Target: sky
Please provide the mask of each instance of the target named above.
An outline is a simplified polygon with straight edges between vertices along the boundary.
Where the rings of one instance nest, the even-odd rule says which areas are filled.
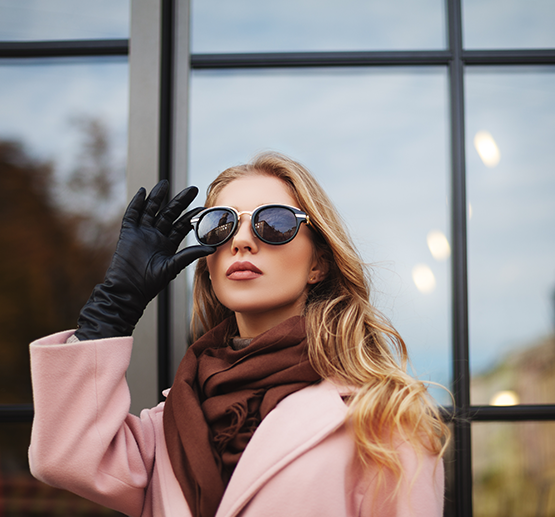
[[[257,0],[192,0],[192,51],[201,53],[222,52],[341,50],[435,50],[447,48],[447,37],[445,28],[446,12],[444,0],[390,0],[386,1],[352,0],[282,0],[278,2],[261,2]],[[462,0],[463,44],[467,49],[488,48],[532,48],[555,47],[555,3],[551,0]]]
[[[44,157],[56,156],[57,160],[65,161],[64,155],[71,152],[75,145],[70,126],[72,117],[83,115],[94,116],[104,119],[119,135],[120,142],[126,145],[128,105],[128,66],[126,57],[83,59],[68,58],[38,59],[0,59],[0,95],[1,103],[0,132],[3,137],[24,137],[34,151]]]
[[[278,2],[262,2],[254,0],[192,0],[192,51],[201,53],[222,52],[318,50],[322,51],[345,50],[370,50],[435,49],[444,48],[446,40],[443,26],[444,8],[442,0],[400,0],[376,1],[354,0],[282,0]]]
[[[129,34],[129,22],[130,0],[96,0],[92,2],[88,0],[0,0],[0,41],[52,40],[61,39],[108,39],[127,38]]]
[[[190,181],[204,191],[209,180],[226,167],[247,161],[260,150],[279,150],[302,162],[312,171],[334,200],[374,276],[374,302],[393,322],[407,342],[418,376],[445,384],[450,384],[450,257],[435,258],[427,242],[430,232],[440,232],[449,240],[449,115],[447,71],[440,67],[363,69],[243,71],[194,71],[191,80]],[[465,76],[468,201],[471,364],[473,373],[484,372],[510,351],[530,344],[553,330],[555,310],[551,298],[555,283],[555,202],[555,150],[555,67],[482,69],[468,70]],[[192,47],[194,52],[324,50],[445,49],[444,10],[442,0],[395,0],[390,2],[293,0],[254,2],[248,0],[192,0]],[[128,70],[125,58],[0,60],[0,138],[22,139],[31,154],[53,162],[62,176],[75,164],[78,139],[71,119],[82,115],[100,117],[110,129],[115,145],[115,160],[125,161],[128,106]],[[127,37],[129,29],[129,1],[0,0],[0,40]],[[467,0],[463,2],[464,40],[468,48],[499,48],[555,46],[555,4],[549,0]],[[500,161],[493,169],[484,165],[472,143],[475,133],[487,130],[500,148]],[[418,271],[433,275],[434,284],[418,288],[414,276]]]

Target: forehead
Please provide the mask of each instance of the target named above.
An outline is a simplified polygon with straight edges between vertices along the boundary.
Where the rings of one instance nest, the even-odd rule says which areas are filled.
[[[215,205],[221,205],[230,206],[239,210],[251,210],[261,205],[275,203],[296,206],[297,203],[290,190],[287,184],[278,178],[264,175],[257,174],[255,175],[245,176],[234,180],[224,188],[216,198]]]

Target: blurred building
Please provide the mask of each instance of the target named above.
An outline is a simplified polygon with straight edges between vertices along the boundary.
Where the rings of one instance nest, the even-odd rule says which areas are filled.
[[[474,424],[472,434],[472,457],[475,494],[475,515],[554,515],[555,508],[555,422],[549,421],[527,421],[516,423],[499,422]],[[503,358],[495,367],[473,378],[471,390],[472,400],[481,401],[497,406],[512,406],[518,404],[549,404],[555,391],[555,334],[528,344]]]

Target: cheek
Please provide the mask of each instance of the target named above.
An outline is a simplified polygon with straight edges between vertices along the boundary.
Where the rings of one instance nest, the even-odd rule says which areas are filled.
[[[284,251],[285,253],[280,254],[279,261],[279,269],[287,275],[293,275],[297,278],[304,278],[305,280],[312,268],[314,262],[315,252],[311,241],[300,240],[297,244],[298,245]]]
[[[206,260],[207,268],[210,275],[212,274],[213,268],[214,267],[213,264],[214,260],[213,256],[214,254],[211,255],[206,258]]]
[[[219,300],[223,303],[221,297],[223,295],[222,290],[222,282],[226,281],[222,276],[221,258],[218,250],[213,254],[207,257],[207,265],[209,276],[211,286],[214,293]]]

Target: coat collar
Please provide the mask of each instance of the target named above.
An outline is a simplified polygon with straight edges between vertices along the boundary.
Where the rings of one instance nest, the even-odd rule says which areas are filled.
[[[287,465],[330,435],[344,423],[348,409],[341,398],[337,387],[329,381],[324,381],[318,384],[301,390],[289,396],[278,404],[275,409],[268,414],[252,437],[237,466],[226,490],[217,513],[217,517],[235,517],[268,480]]]

